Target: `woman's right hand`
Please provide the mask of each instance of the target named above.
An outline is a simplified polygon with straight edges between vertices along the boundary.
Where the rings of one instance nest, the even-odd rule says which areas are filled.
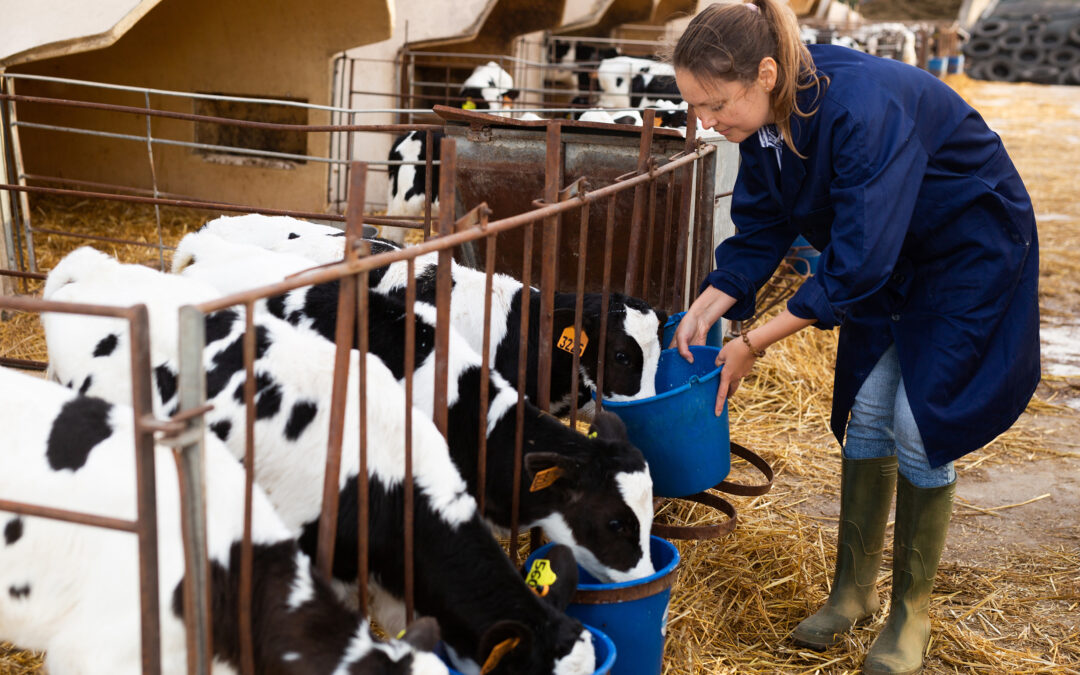
[[[689,362],[693,364],[693,355],[689,349],[690,345],[704,345],[709,330],[734,303],[735,299],[723,292],[713,287],[707,287],[693,303],[677,326],[672,343],[669,347],[676,347],[680,355]]]

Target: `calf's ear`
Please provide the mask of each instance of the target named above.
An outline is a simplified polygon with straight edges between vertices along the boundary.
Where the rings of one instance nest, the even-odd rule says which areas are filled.
[[[527,661],[532,648],[533,636],[532,632],[523,622],[504,620],[496,623],[487,630],[481,637],[475,661],[481,664],[481,675],[487,675],[498,672],[516,672],[515,664],[520,665]]]
[[[525,455],[524,462],[526,470],[531,481],[530,492],[536,492],[553,486],[560,487],[566,487],[572,484],[580,471],[581,464],[578,460],[552,452],[532,452]]]
[[[587,313],[583,313],[580,337],[574,329],[575,310],[570,308],[554,309],[553,316],[553,328],[552,337],[554,354],[564,352],[569,355],[573,355],[575,336],[578,340],[577,348],[582,362],[592,362],[596,360],[596,353],[599,336],[599,328],[596,321]]]
[[[418,650],[427,651],[433,651],[440,638],[440,632],[437,621],[431,617],[422,617],[413,622],[406,630],[401,639]]]
[[[594,435],[603,440],[621,442],[629,442],[626,427],[622,420],[614,413],[602,409],[601,411],[595,414],[590,429],[590,437]]]
[[[532,567],[526,571],[525,582],[556,610],[563,611],[568,605],[578,585],[579,573],[576,561],[570,548],[564,545],[553,545],[543,559],[535,560]]]

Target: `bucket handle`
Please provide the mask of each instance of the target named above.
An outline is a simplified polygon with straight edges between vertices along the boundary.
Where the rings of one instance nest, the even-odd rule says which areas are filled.
[[[695,540],[719,538],[728,534],[735,529],[737,519],[735,507],[722,497],[706,492],[700,492],[686,497],[676,498],[697,503],[711,507],[727,515],[727,519],[721,523],[706,525],[694,526],[672,525],[653,523],[652,533],[666,539]]]
[[[712,489],[739,496],[760,496],[769,492],[773,484],[774,476],[774,471],[767,461],[751,450],[734,442],[730,442],[730,449],[732,454],[747,461],[761,472],[767,481],[763,484],[751,485],[732,482],[725,480],[715,485]]]

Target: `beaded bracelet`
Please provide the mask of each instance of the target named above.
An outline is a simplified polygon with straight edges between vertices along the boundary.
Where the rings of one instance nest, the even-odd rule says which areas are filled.
[[[751,343],[748,337],[747,333],[742,333],[741,338],[744,343],[750,351],[756,358],[760,358],[765,356],[767,350],[757,350]]]

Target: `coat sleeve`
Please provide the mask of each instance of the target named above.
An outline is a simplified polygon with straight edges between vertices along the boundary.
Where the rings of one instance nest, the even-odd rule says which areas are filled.
[[[737,233],[721,242],[715,251],[716,269],[708,275],[698,291],[712,286],[735,298],[737,303],[723,316],[731,320],[748,319],[754,315],[757,291],[772,275],[798,233],[778,201],[770,194],[764,171],[778,171],[776,166],[768,162],[769,156],[759,148],[741,151],[739,172],[732,196],[731,214]],[[748,142],[757,143],[756,135]]]
[[[887,282],[896,263],[909,228],[929,158],[915,130],[915,123],[896,102],[884,97],[872,100],[864,98],[856,112],[835,105],[830,144],[834,172],[829,191],[834,214],[829,243],[821,253],[816,274],[804,283],[789,301],[787,307],[797,317],[816,320],[815,326],[826,330],[841,323],[848,307],[874,293]],[[830,114],[824,107],[818,114]]]

